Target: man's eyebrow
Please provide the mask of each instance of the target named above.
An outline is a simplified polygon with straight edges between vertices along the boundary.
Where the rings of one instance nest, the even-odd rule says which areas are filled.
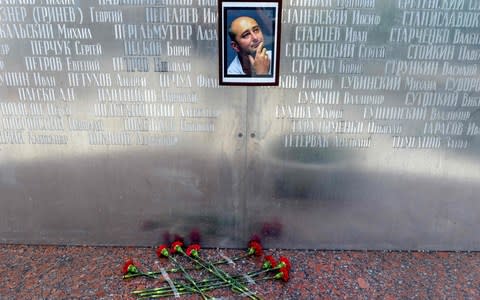
[[[243,36],[251,31],[252,31],[256,30],[260,28],[259,25],[256,25],[252,27],[251,28],[246,30],[243,32],[242,32],[241,36]]]

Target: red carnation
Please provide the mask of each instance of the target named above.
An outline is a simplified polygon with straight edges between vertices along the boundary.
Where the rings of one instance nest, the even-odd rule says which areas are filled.
[[[277,274],[283,281],[287,282],[289,279],[289,270],[286,268],[281,268],[279,273]],[[278,277],[276,276],[275,276],[276,278]]]
[[[269,255],[267,256],[265,256],[265,260],[262,266],[265,269],[275,268],[277,264],[273,256]]]
[[[198,244],[192,244],[187,248],[186,253],[189,256],[198,257],[198,252],[200,249],[200,245]]]
[[[282,267],[284,267],[288,269],[289,270],[291,270],[291,264],[289,260],[288,259],[288,258],[282,256],[282,257],[279,258],[279,265]]]
[[[168,257],[169,255],[168,247],[165,245],[161,245],[157,247],[156,253],[159,258],[164,257]]]
[[[122,273],[125,275],[131,273],[137,273],[138,271],[138,270],[134,263],[132,259],[128,259],[124,264],[122,268]]]
[[[179,252],[178,248],[180,248],[180,250],[183,246],[183,242],[179,241],[175,241],[177,242],[172,243],[170,252],[173,254],[174,253]]]
[[[262,245],[259,243],[255,241],[250,241],[249,245],[248,254],[248,255],[252,255],[254,254],[257,256],[261,256],[263,252]]]

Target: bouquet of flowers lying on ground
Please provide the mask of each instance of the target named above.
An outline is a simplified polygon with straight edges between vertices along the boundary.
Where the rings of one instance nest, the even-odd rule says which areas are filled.
[[[143,272],[131,259],[127,260],[122,268],[123,278],[128,279],[142,276],[153,279],[164,279],[165,285],[158,287],[133,291],[131,294],[141,299],[168,297],[178,297],[185,294],[197,294],[203,299],[215,299],[207,293],[217,289],[227,288],[236,294],[254,300],[263,299],[256,293],[249,290],[248,285],[256,282],[268,280],[281,280],[285,282],[289,281],[289,273],[292,266],[286,257],[281,257],[276,261],[272,255],[264,256],[262,266],[252,271],[241,274],[230,274],[219,266],[255,256],[263,257],[263,248],[259,240],[250,240],[245,254],[231,258],[225,258],[221,260],[212,262],[200,254],[201,246],[197,244],[192,244],[185,248],[183,241],[176,241],[169,245],[159,245],[155,252],[159,258],[169,261],[174,267],[169,269],[162,268],[158,271]],[[210,276],[201,280],[195,279],[192,274],[199,271],[206,272]],[[176,280],[170,277],[168,273],[180,273],[182,277]]]

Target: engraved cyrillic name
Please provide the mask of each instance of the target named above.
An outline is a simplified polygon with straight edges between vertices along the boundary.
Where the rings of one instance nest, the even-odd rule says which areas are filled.
[[[377,0],[335,0],[337,7],[342,8],[347,8],[370,9],[374,9],[375,7],[375,1]]]
[[[108,87],[112,85],[112,78],[110,73],[105,73],[75,72],[68,72],[67,77],[68,83],[70,87]]]
[[[372,137],[367,137],[361,138],[355,137],[335,136],[334,139],[334,147],[337,148],[350,148],[363,149],[370,148],[372,144]]]
[[[99,56],[103,54],[102,46],[100,43],[92,44],[82,44],[81,42],[77,41],[75,42],[74,43],[74,54],[78,56]]]
[[[432,107],[455,107],[458,105],[460,96],[458,93],[432,91],[430,92],[407,92],[405,96],[405,105],[413,106]]]
[[[410,91],[435,91],[437,88],[437,83],[435,80],[429,79],[419,79],[412,77],[406,77],[405,81],[405,88]]]
[[[163,87],[176,87],[191,88],[192,86],[192,79],[190,75],[191,74],[164,73],[160,73],[159,75],[158,86]]]
[[[98,104],[94,104],[94,112],[95,116],[100,117],[175,117],[175,107],[170,104],[161,104],[151,103],[143,104],[139,103],[139,104],[126,103],[122,104],[106,103],[102,103]]]
[[[351,61],[340,60],[338,66],[338,73],[343,74],[359,74],[363,73],[364,66],[362,63],[358,63]]]
[[[431,10],[462,10],[465,4],[465,0],[419,0],[415,1],[411,0],[397,0],[396,3],[400,9],[408,9]]]
[[[197,8],[193,7],[146,7],[145,10],[145,21],[148,23],[164,23],[169,24],[173,23],[182,24],[196,24],[199,20],[199,16]]]
[[[316,135],[289,134],[284,136],[284,147],[289,148],[329,148],[329,140],[327,136]]]
[[[179,136],[165,135],[149,135],[142,133],[136,133],[134,137],[135,139],[135,144],[137,145],[148,146],[173,146],[179,143]]]
[[[102,132],[92,131],[88,133],[88,140],[90,145],[115,145],[124,146],[133,144],[133,139],[130,133],[126,132]]]
[[[30,132],[26,135],[28,135],[27,139],[29,144],[43,144],[60,145],[64,145],[68,143],[69,137],[66,135],[41,134],[37,134],[32,132]]]
[[[322,26],[295,26],[295,33],[294,40],[297,41],[308,42],[306,41],[319,42],[328,42],[339,41],[341,37],[341,31],[340,27]]]
[[[392,90],[390,91],[400,90],[402,81],[402,78],[397,76],[342,76],[340,80],[341,80],[341,89],[367,90]]]
[[[352,105],[379,105],[383,104],[385,100],[385,96],[377,94],[377,95],[366,94],[362,94],[345,92],[344,95],[343,100],[343,104]]]
[[[72,50],[71,41],[61,40],[30,40],[31,52],[32,55],[44,56],[53,55],[51,56],[68,55],[72,55]]]
[[[390,32],[388,42],[394,43],[417,44],[447,44],[450,40],[450,28],[420,28],[416,27],[412,28],[406,27],[399,27],[395,26],[390,29]],[[454,34],[454,42],[460,39],[461,33],[459,30],[455,30],[456,34]]]
[[[115,39],[136,39],[147,40],[151,39],[156,40],[181,41],[187,41],[191,40],[193,33],[193,29],[192,25],[184,25],[162,24],[114,24],[114,35]]]
[[[355,53],[356,45],[347,43],[338,44],[324,43],[288,43],[288,41],[285,45],[285,53],[286,57],[307,58],[355,58]]]
[[[452,43],[454,44],[473,45],[479,45],[480,43],[480,34],[476,32],[463,32],[462,30],[456,29],[455,28],[453,35],[453,39]]]
[[[155,89],[131,88],[97,88],[97,100],[100,102],[147,102],[151,103],[156,102],[158,98],[157,93]]]
[[[181,119],[180,124],[180,130],[184,132],[215,132],[215,123],[211,121],[203,120],[199,120]]]
[[[427,119],[428,111],[426,108],[420,107],[398,107],[389,106],[391,107],[379,106],[368,106],[363,109],[363,118],[371,120],[417,120],[419,121]]]
[[[477,78],[447,77],[445,81],[445,89],[446,91],[455,92],[480,92],[480,79]]]
[[[397,136],[393,136],[392,146],[393,148],[414,149],[440,149],[442,142],[441,137],[435,136]]]
[[[358,48],[358,58],[367,59],[382,59],[386,57],[386,50],[385,46],[371,46],[364,44],[360,44]]]
[[[186,72],[190,73],[192,71],[192,67],[190,62],[183,62],[167,61],[160,57],[155,57],[154,56],[153,61],[154,72]]]
[[[45,5],[53,5],[58,6],[71,5],[75,5],[75,1],[77,0],[44,0],[43,3]]]
[[[12,87],[29,86],[30,86],[30,77],[28,72],[1,72],[0,75],[0,86]]]
[[[23,132],[19,131],[7,130],[1,130],[0,133],[0,144],[25,144],[25,138]]]
[[[347,25],[348,19],[348,13],[346,10],[324,9],[310,9],[303,8],[299,9],[295,8],[288,9],[282,9],[282,23],[291,24],[300,24],[323,25]]]
[[[72,6],[34,6],[33,9],[33,20],[37,23],[79,23],[83,17],[82,11]]]
[[[57,24],[57,29],[60,37],[67,40],[71,39],[74,40],[89,40],[93,39],[93,35],[91,29],[88,27],[71,27],[64,24]]]
[[[469,119],[471,115],[471,111],[462,110],[458,110],[454,111],[442,109],[432,108],[431,111],[430,115],[429,120],[433,120],[452,121],[465,121]]]
[[[332,108],[318,105],[314,106],[304,105],[276,105],[275,110],[275,117],[278,119],[311,119],[315,118],[324,119],[342,119],[344,113],[343,109]]]
[[[164,47],[166,47],[163,42],[159,41],[151,40],[125,40],[124,43],[124,54],[127,56],[160,56],[164,54]]]
[[[199,100],[197,94],[186,91],[188,92],[186,92],[170,91],[166,89],[161,89],[159,96],[157,93],[158,97],[158,100],[162,102],[177,103],[198,103]]]
[[[214,41],[218,40],[218,36],[216,28],[216,25],[209,25],[211,26],[205,25],[198,25],[196,28],[196,39],[199,41]]]
[[[26,7],[22,6],[9,6],[5,7],[0,7],[0,22],[4,22],[17,23],[25,22],[27,15],[27,11]]]
[[[365,126],[363,121],[356,121],[334,120],[315,120],[295,119],[291,119],[291,127],[292,133],[311,133],[334,134],[359,134],[364,133]]]
[[[470,136],[476,136],[480,135],[480,125],[474,122],[468,122],[466,128],[466,130],[465,135]]]
[[[54,28],[54,24],[41,24],[43,23],[35,24],[28,23],[24,24],[12,24],[7,23],[3,24],[0,24],[0,38],[9,39],[51,39],[55,38]]]
[[[431,135],[435,136],[442,135],[463,135],[464,129],[464,125],[462,122],[440,121],[436,121],[432,122],[427,122],[424,124],[424,128],[423,133],[426,135]]]
[[[452,76],[476,76],[477,74],[477,68],[478,68],[476,64],[471,65],[467,65],[459,64],[448,62],[444,62],[441,73],[441,75]]]
[[[458,52],[457,59],[461,61],[476,61],[480,59],[480,49],[473,49],[469,47],[465,46],[460,46]]]
[[[147,85],[147,81],[145,77],[141,76],[130,76],[118,74],[115,75],[115,80],[118,86],[123,87],[146,87]]]
[[[92,23],[122,23],[123,21],[123,13],[122,11],[117,9],[113,10],[98,10],[97,8],[93,7],[89,7],[89,13],[90,19]]]
[[[352,14],[352,18],[351,24],[354,25],[379,25],[381,21],[381,16],[376,14],[375,13],[361,10],[353,10]]]
[[[126,131],[141,131],[164,132],[171,132],[176,131],[176,124],[172,118],[166,119],[137,118],[123,118],[123,129]]]
[[[303,91],[301,90],[298,94],[298,99],[297,103],[302,104],[317,104],[336,105],[340,103],[340,91],[324,91],[320,90],[310,91]]]
[[[401,24],[404,26],[429,28],[430,27],[466,28],[478,28],[480,25],[480,12],[470,11],[441,11],[419,10],[402,11],[402,20]]]
[[[402,124],[394,123],[393,124],[389,123],[384,123],[376,121],[369,121],[366,126],[366,132],[370,134],[381,134],[388,135],[397,134],[401,134],[403,130],[403,128]]]
[[[333,79],[309,78],[311,77],[304,76],[302,77],[301,86],[299,86],[303,89],[332,89],[333,87]]]
[[[409,45],[408,48],[406,57],[407,59],[424,60],[451,60],[454,58],[455,50],[455,45]]]
[[[435,61],[411,60],[387,60],[385,64],[384,71],[384,75],[394,75],[398,76],[403,75],[415,75],[424,76],[437,75],[439,68],[439,62]]]
[[[26,87],[19,87],[18,90],[18,96],[20,101],[29,102],[54,102],[56,101],[71,102],[75,101],[76,97],[75,91],[71,88],[54,88],[36,87],[32,88]]]
[[[138,56],[140,57],[112,57],[113,70],[119,72],[123,71],[130,72],[149,72],[150,70],[150,66],[149,62],[148,57],[142,56]]]
[[[71,57],[66,57],[65,60],[66,69],[67,71],[76,72],[97,72],[101,70],[100,63],[98,60],[76,59],[75,59]]]
[[[55,72],[59,72],[64,70],[63,63],[62,59],[60,57],[52,56],[25,56],[24,60],[27,71],[36,71]]]
[[[332,6],[333,1],[331,0],[289,0],[288,3],[290,6],[299,7],[328,7]]]
[[[65,130],[64,122],[62,117],[58,116],[52,116],[48,117],[36,116],[28,117],[30,116],[21,117],[13,116],[5,116],[0,121],[0,129],[5,130],[27,130],[50,131],[61,131]]]
[[[291,72],[293,73],[310,74],[308,73],[317,74],[324,74],[333,73],[335,69],[335,60],[315,59],[292,59],[292,65]]]
[[[461,101],[460,106],[463,107],[471,107],[473,108],[480,107],[480,96],[471,96],[470,94],[464,93],[463,93],[461,97]]]
[[[72,118],[68,118],[67,121],[68,126],[69,130],[74,131],[104,131],[104,125],[103,120],[85,120]]]
[[[214,89],[221,88],[225,88],[224,86],[220,86],[218,83],[218,79],[217,77],[202,75],[204,74],[200,74],[196,76],[196,84],[198,87],[205,88],[216,88]]]
[[[179,115],[184,118],[216,118],[221,114],[217,110],[209,108],[204,108],[188,107],[181,105],[179,107]]]

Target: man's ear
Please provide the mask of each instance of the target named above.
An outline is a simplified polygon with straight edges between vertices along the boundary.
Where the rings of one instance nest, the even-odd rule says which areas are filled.
[[[240,52],[240,49],[238,45],[235,41],[231,41],[231,46],[237,53]]]

